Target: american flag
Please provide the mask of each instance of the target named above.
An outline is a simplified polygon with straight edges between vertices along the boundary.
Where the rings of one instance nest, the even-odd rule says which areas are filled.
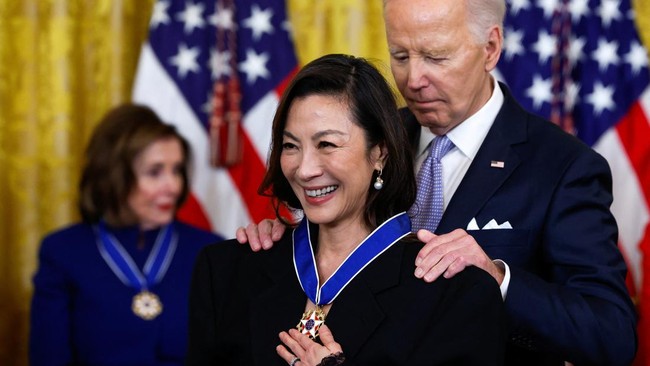
[[[257,189],[264,173],[271,136],[271,123],[283,87],[295,72],[298,65],[290,35],[284,1],[271,0],[160,0],[155,3],[150,23],[148,41],[142,46],[133,93],[134,102],[146,104],[156,111],[164,121],[175,125],[191,144],[193,159],[192,183],[190,200],[179,212],[180,219],[220,233],[227,237],[233,237],[237,227],[275,216],[268,199],[257,194]]]
[[[650,253],[650,231],[648,227],[650,212],[650,128],[648,121],[650,107],[648,55],[640,40],[635,27],[635,14],[628,0],[509,0],[504,31],[504,49],[498,68],[498,77],[505,81],[524,107],[557,123],[602,154],[609,162],[613,175],[614,200],[612,209],[619,225],[619,245],[629,266],[628,287],[639,304],[641,314],[638,364],[650,364],[645,353],[650,351],[650,283],[650,262],[644,254]]]

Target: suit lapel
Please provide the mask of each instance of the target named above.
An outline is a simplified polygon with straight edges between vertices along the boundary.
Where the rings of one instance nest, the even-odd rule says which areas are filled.
[[[481,147],[451,200],[443,216],[436,232],[445,233],[458,228],[465,228],[472,218],[476,216],[479,211],[487,201],[512,173],[520,163],[520,159],[513,146],[526,141],[527,122],[522,109],[514,100],[505,86],[501,84],[504,95],[504,103]],[[503,167],[495,166],[502,163]]]
[[[258,293],[251,306],[249,327],[251,336],[251,346],[256,364],[268,364],[269,360],[281,360],[275,350],[275,346],[281,344],[278,335],[280,331],[286,331],[296,326],[301,318],[307,299],[299,284],[293,268],[292,255],[292,244],[290,239],[278,243],[273,247],[279,249],[272,252],[255,253],[256,256],[267,256],[261,263],[261,272],[263,280],[258,282],[258,286],[252,289],[253,293]]]
[[[377,299],[376,294],[398,284],[399,280],[401,261],[403,249],[402,245],[396,244],[380,256],[362,271],[360,275],[355,278],[334,301],[326,320],[333,333],[335,340],[342,345],[345,353],[352,358],[356,356],[363,346],[385,319],[385,315]]]
[[[296,326],[303,312],[307,299],[298,282],[292,262],[292,244],[290,240],[275,245],[281,251],[254,254],[259,255],[273,254],[263,261],[262,275],[267,278],[260,287],[252,291],[259,291],[259,295],[251,306],[250,328],[253,358],[258,362],[274,358],[275,346],[280,344],[278,333]],[[377,258],[354,279],[348,285],[334,301],[325,322],[332,330],[335,340],[342,345],[347,356],[354,357],[379,326],[385,317],[376,298],[376,294],[398,284],[400,275],[403,247],[397,243]]]

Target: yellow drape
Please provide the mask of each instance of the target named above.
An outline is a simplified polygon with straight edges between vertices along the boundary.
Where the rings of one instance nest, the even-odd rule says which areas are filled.
[[[48,231],[76,220],[76,188],[84,144],[95,123],[106,109],[130,98],[130,91],[141,43],[146,36],[148,20],[154,0],[1,0],[0,5],[0,365],[26,365],[29,300],[31,296],[31,278],[36,266],[36,252],[41,236]]]
[[[130,99],[130,91],[141,43],[146,36],[148,20],[154,0],[0,0],[0,365],[26,365],[29,300],[31,296],[31,279],[37,263],[36,252],[40,239],[46,232],[76,220],[76,188],[83,146],[99,117],[111,106]],[[323,54],[333,52],[350,53],[383,62],[383,71],[390,81],[381,12],[381,0],[287,0],[299,59],[302,64]],[[650,1],[637,0],[635,4],[646,46],[650,40]]]

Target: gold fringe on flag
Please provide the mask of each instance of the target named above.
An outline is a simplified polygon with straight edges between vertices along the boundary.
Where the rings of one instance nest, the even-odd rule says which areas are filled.
[[[217,52],[230,56],[227,69],[218,71],[219,78],[214,84],[212,100],[212,114],[210,118],[210,163],[215,167],[226,167],[235,165],[242,160],[242,151],[243,135],[241,129],[242,116],[241,109],[241,92],[237,69],[236,28],[232,27],[224,27],[217,25]],[[217,5],[218,11],[225,9],[231,9],[233,18],[235,18],[235,6],[233,0],[218,0]]]

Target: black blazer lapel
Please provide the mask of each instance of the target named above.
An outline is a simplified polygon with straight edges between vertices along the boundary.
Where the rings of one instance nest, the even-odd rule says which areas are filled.
[[[504,183],[520,163],[520,159],[513,146],[526,141],[527,121],[522,109],[512,97],[506,87],[501,84],[505,99],[503,105],[477,154],[451,200],[443,216],[436,232],[445,233],[458,228],[465,229],[467,225],[499,187]],[[503,163],[503,167],[493,166]]]
[[[252,254],[256,256],[267,256],[262,261],[255,263],[261,265],[261,274],[262,280],[258,281],[256,286],[251,289],[254,300],[250,312],[250,318],[248,324],[251,336],[251,347],[256,364],[269,364],[269,360],[276,360],[280,364],[285,362],[276,354],[275,347],[281,343],[278,334],[282,331],[287,331],[297,325],[303,313],[307,298],[300,286],[295,273],[292,260],[292,242],[283,240],[274,246],[279,250]],[[246,319],[242,319],[242,326],[246,326]]]
[[[256,364],[268,364],[269,360],[281,360],[275,353],[275,346],[281,343],[277,334],[283,330],[287,330],[297,325],[304,310],[307,298],[297,280],[292,260],[292,242],[283,241],[275,245],[280,251],[255,253],[254,256],[269,256],[262,261],[255,263],[264,263],[261,272],[265,280],[257,281],[258,285],[252,289],[255,299],[251,306],[249,326],[251,337],[251,347]],[[334,301],[325,321],[332,331],[336,341],[342,345],[347,356],[354,357],[386,317],[376,297],[377,294],[399,283],[403,250],[402,245],[396,244],[381,255],[361,272],[356,278],[351,281]]]
[[[398,284],[400,275],[403,247],[397,244],[380,256],[362,271],[363,272],[348,285],[335,300],[327,317],[326,322],[332,331],[336,341],[341,344],[346,355],[350,357],[355,357],[369,338],[376,330],[386,317],[376,297],[377,294]]]

